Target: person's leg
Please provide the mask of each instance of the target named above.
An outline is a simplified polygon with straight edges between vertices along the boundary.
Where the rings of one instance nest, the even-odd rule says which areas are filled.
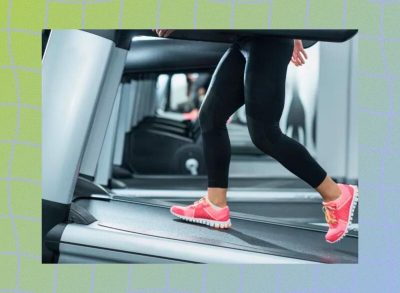
[[[340,196],[341,192],[337,185],[327,174],[308,152],[306,148],[295,140],[283,134],[279,126],[279,122],[283,111],[285,96],[285,83],[288,64],[290,60],[293,48],[293,40],[265,39],[252,39],[243,46],[247,53],[245,71],[245,99],[247,119],[250,135],[254,144],[261,150],[274,158],[290,171],[306,182],[320,193],[325,201],[331,201],[336,199]]]
[[[226,123],[228,119],[244,102],[243,76],[244,72],[245,60],[237,45],[233,45],[227,51],[221,59],[213,75],[203,103],[200,109],[199,116],[203,142],[203,148],[208,174],[208,198],[211,202],[220,207],[226,206],[226,195],[228,184],[229,165],[231,154],[230,142],[227,130]]]
[[[226,204],[226,196],[228,184],[228,180],[230,157],[231,152],[229,138],[226,125],[228,119],[244,102],[244,83],[243,79],[245,60],[239,49],[238,45],[235,42],[227,51],[221,59],[214,73],[204,100],[199,113],[199,117],[202,135],[202,140],[205,160],[208,173],[208,187],[207,196],[202,197],[201,199],[188,206],[183,206],[175,205],[171,206],[170,211],[175,216],[184,220],[223,229],[231,227],[229,208]]]
[[[322,205],[329,228],[325,236],[327,242],[334,243],[340,240],[348,233],[358,198],[358,188],[354,186],[335,183],[302,145],[282,133],[279,127],[279,122],[284,105],[286,72],[293,48],[293,40],[255,40],[245,44],[246,53],[245,86],[245,100],[249,130],[250,134],[255,145],[263,151],[273,157],[289,170],[317,190],[324,200]]]

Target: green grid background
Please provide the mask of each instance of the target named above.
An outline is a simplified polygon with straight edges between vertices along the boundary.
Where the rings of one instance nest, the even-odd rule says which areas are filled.
[[[399,230],[400,182],[394,174],[398,174],[400,141],[400,32],[399,28],[400,1],[376,1],[344,0],[340,1],[312,0],[98,0],[0,0],[0,292],[242,292],[400,292],[399,253],[400,241]],[[358,265],[319,265],[315,266],[287,265],[90,265],[41,265],[41,257],[41,92],[41,28],[151,28],[155,27],[178,28],[359,28],[359,56],[357,74],[357,96],[360,150],[360,241]]]

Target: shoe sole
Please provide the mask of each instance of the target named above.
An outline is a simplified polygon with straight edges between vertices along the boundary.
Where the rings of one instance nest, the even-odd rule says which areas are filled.
[[[326,240],[329,243],[336,243],[343,239],[347,234],[349,230],[350,225],[352,224],[353,216],[355,209],[357,205],[358,199],[358,187],[354,185],[350,185],[354,190],[354,194],[351,205],[350,211],[349,220],[347,224],[345,232],[340,236],[340,238],[333,242]]]
[[[210,226],[214,228],[221,229],[227,229],[231,227],[232,225],[230,219],[227,221],[215,221],[207,219],[199,218],[194,218],[182,216],[175,213],[170,210],[171,213],[175,216],[179,218],[188,222],[196,223],[205,225]]]

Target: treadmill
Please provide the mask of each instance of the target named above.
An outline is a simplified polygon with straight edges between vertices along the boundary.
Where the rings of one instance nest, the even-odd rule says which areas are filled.
[[[127,51],[120,33],[116,32],[68,30],[52,30],[43,59],[43,188],[42,261],[46,263],[282,263],[358,263],[358,233],[356,229],[334,246],[325,242],[324,237],[327,227],[294,219],[304,217],[293,208],[286,211],[287,217],[279,218],[270,215],[232,208],[231,216],[232,228],[228,230],[219,230],[175,219],[169,212],[170,206],[178,202],[186,202],[192,198],[182,195],[161,195],[165,192],[176,192],[176,190],[163,188],[157,189],[144,186],[128,190],[103,190],[99,193],[76,194],[77,175],[84,171],[88,178],[95,180],[108,137],[108,130],[115,126],[118,109],[122,109],[117,92],[118,84],[115,80],[122,76],[123,61]],[[276,180],[269,190],[249,184],[248,190],[239,184],[230,193],[239,208],[246,201],[256,203],[267,194],[270,202],[277,204],[294,199],[307,201],[315,199],[317,194],[293,181],[291,188],[278,192],[274,186],[287,186],[288,182]],[[70,74],[65,78],[66,73],[76,73],[81,66],[83,56],[92,67],[79,70],[78,78],[83,88],[76,87],[77,78]],[[194,198],[202,191],[192,187],[193,191],[183,190]],[[69,50],[78,43],[83,51]],[[104,111],[109,103],[113,105],[110,111]],[[101,141],[101,145],[93,143]]]
[[[246,213],[231,212],[232,229],[220,230],[172,218],[169,209],[171,202],[156,199],[113,195],[108,198],[93,195],[89,198],[76,198],[72,206],[73,214],[69,220],[83,219],[88,212],[93,218],[91,223],[84,224],[79,223],[59,224],[50,231],[46,240],[47,245],[58,255],[58,262],[65,263],[206,263],[357,263],[358,236],[356,232],[351,232],[340,243],[333,245],[325,242],[324,237],[327,228],[281,220],[271,217],[258,216]],[[84,213],[79,211],[84,208]]]

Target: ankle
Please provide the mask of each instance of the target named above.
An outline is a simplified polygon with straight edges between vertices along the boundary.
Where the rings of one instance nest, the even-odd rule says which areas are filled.
[[[333,201],[337,199],[341,196],[342,192],[340,187],[339,186],[331,177],[327,176],[324,180],[316,189],[318,191],[325,202]]]
[[[328,202],[337,200],[342,195],[341,193],[339,194],[332,194],[324,195],[323,198],[324,202]]]
[[[207,200],[212,204],[218,207],[223,208],[226,206],[227,206],[227,202],[224,200],[215,199],[207,195]]]
[[[331,184],[327,185],[322,188],[317,188],[317,192],[318,191],[325,202],[328,202],[336,200],[342,195],[342,191],[337,183],[333,182],[333,184]]]

